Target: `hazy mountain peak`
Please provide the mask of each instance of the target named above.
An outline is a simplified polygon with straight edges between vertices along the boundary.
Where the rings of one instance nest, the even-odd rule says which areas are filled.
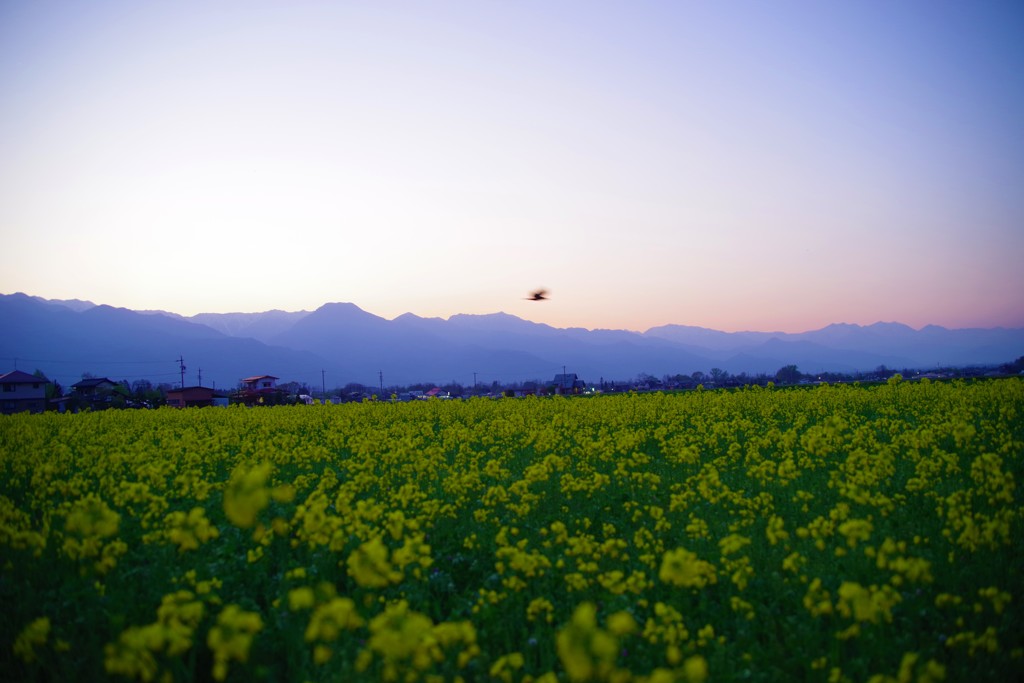
[[[407,319],[410,320],[423,320],[438,321],[445,322],[444,318],[436,316],[421,316],[411,312],[405,312],[396,317],[395,320]]]
[[[526,322],[521,318],[503,311],[493,313],[477,314],[459,313],[448,317],[448,321],[457,320],[482,319],[520,321]]]
[[[56,305],[65,307],[77,312],[80,312],[94,307],[97,305],[90,301],[77,299],[59,300],[50,300],[35,296],[31,296],[19,292],[18,295],[37,301],[52,305]]]
[[[368,312],[353,303],[347,302],[330,302],[321,306],[298,321],[275,339],[275,343],[282,343],[296,335],[325,334],[333,336],[342,333],[349,334],[352,330],[368,327],[378,327],[389,322],[384,318]]]
[[[317,308],[314,312],[331,312],[350,311],[362,313],[367,313],[365,311],[355,304],[350,302],[327,302]]]
[[[151,315],[106,305],[93,305],[79,314],[69,308],[20,293],[0,296],[0,312],[7,334],[0,337],[0,358],[48,358],[59,365],[40,367],[65,381],[87,371],[96,374],[124,373],[127,367],[150,379],[177,377],[177,365],[172,359],[184,356],[189,366],[202,369],[203,380],[233,387],[239,378],[265,372],[295,381],[345,383],[376,384],[382,376],[392,383],[547,380],[564,370],[588,379],[629,379],[643,373],[661,376],[720,368],[731,373],[774,373],[781,367],[796,364],[801,372],[873,370],[879,366],[911,369],[951,365],[996,365],[1012,361],[1024,352],[1024,329],[949,330],[932,324],[917,332],[903,323],[879,322],[867,327],[843,322],[805,333],[725,332],[688,325],[664,325],[641,334],[624,330],[564,329],[529,321],[505,312],[454,315],[447,319],[421,317],[409,312],[389,321],[348,302],[329,302],[312,312],[289,313],[277,310],[246,314],[200,314],[191,318]],[[159,359],[153,370],[138,363]]]
[[[877,331],[898,332],[902,333],[915,331],[912,327],[898,322],[886,322],[880,321],[868,326],[868,328]]]
[[[107,315],[116,313],[127,314],[133,314],[137,313],[126,308],[112,306],[105,304],[100,304],[81,312],[85,315]]]
[[[520,318],[502,311],[488,314],[457,314],[448,318],[448,323],[461,328],[470,328],[492,332],[513,333],[543,333],[560,330],[544,323],[538,323]]]
[[[160,315],[180,319],[188,319],[188,317],[177,313],[158,309],[145,309],[141,310],[135,310],[136,313],[147,315]]]
[[[353,303],[347,302],[335,302],[325,304],[318,308],[309,315],[314,316],[322,316],[328,314],[335,317],[342,316],[356,318],[362,318],[386,321],[387,319],[383,317],[367,311]]]
[[[256,339],[265,342],[274,336],[288,329],[300,320],[309,315],[309,311],[290,312],[277,309],[255,313],[201,313],[193,316],[188,320],[208,326],[232,337],[246,337]]]

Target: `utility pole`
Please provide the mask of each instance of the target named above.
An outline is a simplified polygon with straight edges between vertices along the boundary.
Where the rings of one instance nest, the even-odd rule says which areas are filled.
[[[179,353],[179,359],[176,360],[179,364],[180,373],[181,381],[181,388],[184,388],[184,375],[186,368],[183,361],[183,357]]]
[[[202,381],[201,368],[202,367],[198,368],[198,386],[202,387]]]
[[[382,401],[383,399],[383,378],[382,371],[383,370],[379,371],[380,395]]]

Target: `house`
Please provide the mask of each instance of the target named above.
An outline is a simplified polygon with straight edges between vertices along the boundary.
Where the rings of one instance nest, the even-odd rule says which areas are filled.
[[[72,385],[71,388],[75,394],[84,397],[93,397],[109,393],[119,384],[107,378],[102,378],[86,378]]]
[[[512,389],[506,392],[506,396],[522,397],[538,395],[543,395],[544,393],[543,389],[534,381],[524,381],[518,388]]]
[[[577,377],[576,373],[568,373],[566,374],[556,374],[553,381],[554,389],[556,394],[564,395],[571,394],[579,394],[583,392],[586,387],[585,382]]]
[[[260,375],[247,378],[241,380],[245,391],[262,392],[270,393],[276,389],[276,381],[280,378],[269,375]]]
[[[46,389],[47,381],[39,377],[17,370],[0,375],[0,413],[9,414],[27,411],[35,413],[44,412],[46,404]]]
[[[181,408],[192,407],[227,406],[227,395],[207,387],[194,386],[174,389],[167,391],[167,406]]]
[[[246,378],[241,380],[241,389],[234,395],[234,399],[246,405],[274,405],[284,402],[285,393],[281,388],[277,387],[276,382],[279,378],[271,375],[259,375]]]
[[[67,401],[62,403],[59,407],[61,411],[69,409],[75,412],[82,409],[101,410],[111,407],[125,408],[130,393],[127,386],[113,381],[105,377],[100,378],[86,378],[72,385],[70,394]]]

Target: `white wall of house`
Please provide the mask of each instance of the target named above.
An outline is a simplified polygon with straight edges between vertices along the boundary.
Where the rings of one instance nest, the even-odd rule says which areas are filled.
[[[37,383],[3,383],[0,387],[0,400],[45,399],[46,383],[41,381]]]

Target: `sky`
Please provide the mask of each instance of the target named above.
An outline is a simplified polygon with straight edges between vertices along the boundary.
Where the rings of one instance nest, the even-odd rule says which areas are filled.
[[[180,313],[312,310],[327,302],[349,302],[387,319],[409,312],[425,317],[504,312],[558,327],[631,329],[679,323],[717,329],[800,332],[838,323],[902,322],[915,327],[1024,327],[1024,5],[1016,0],[861,2],[311,2],[58,2],[0,2],[0,291]],[[525,300],[539,286],[551,292],[547,302]]]

